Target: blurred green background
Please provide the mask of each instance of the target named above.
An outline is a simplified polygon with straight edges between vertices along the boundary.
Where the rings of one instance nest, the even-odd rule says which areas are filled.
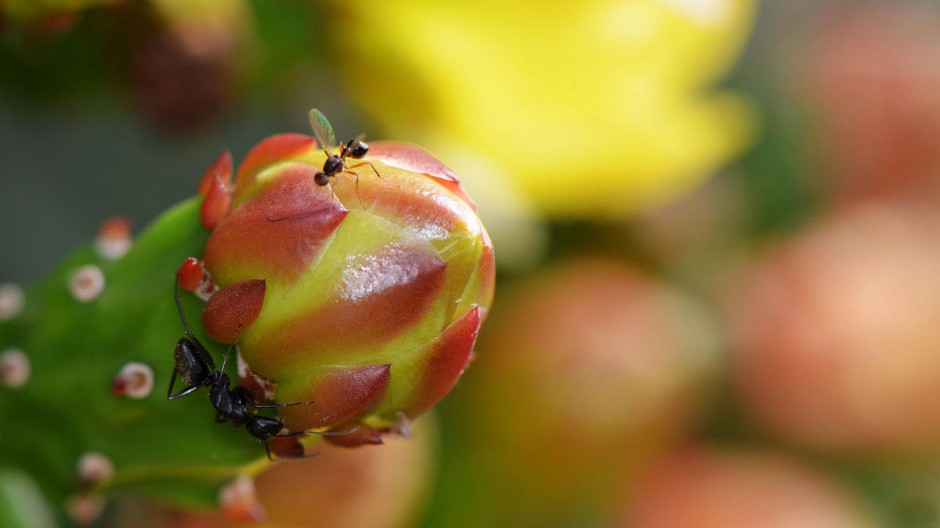
[[[387,498],[409,506],[382,520],[323,515],[338,526],[804,526],[937,526],[940,522],[940,236],[940,88],[940,3],[932,1],[639,0],[566,2],[299,1],[10,1],[0,2],[0,281],[27,284],[42,277],[112,215],[125,215],[140,229],[169,206],[193,194],[202,171],[227,147],[240,159],[255,142],[275,132],[307,132],[306,111],[315,106],[329,116],[339,136],[414,141],[447,162],[460,175],[494,241],[499,273],[496,300],[477,347],[477,360],[435,414],[437,441],[419,444],[433,460],[387,471],[420,473],[421,491]],[[177,527],[224,521],[214,518],[158,517]],[[289,483],[329,488],[329,481],[291,474]],[[107,518],[118,524],[145,506],[133,503]],[[357,509],[378,508],[382,496],[363,495]]]

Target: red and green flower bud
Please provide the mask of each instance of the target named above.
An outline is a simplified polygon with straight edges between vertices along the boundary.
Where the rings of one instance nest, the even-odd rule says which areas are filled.
[[[472,357],[473,346],[492,299],[495,271],[491,244],[471,202],[448,167],[419,148],[395,143],[374,142],[365,160],[346,159],[346,170],[330,178],[330,185],[319,186],[314,179],[327,157],[311,137],[286,133],[262,141],[245,157],[230,195],[223,169],[208,170],[203,221],[212,231],[205,249],[204,266],[220,289],[208,300],[202,320],[209,335],[225,344],[237,338],[243,358],[253,373],[276,385],[277,402],[316,401],[281,409],[281,418],[291,430],[362,425],[353,444],[375,443],[377,431],[388,429],[429,409],[449,392]]]

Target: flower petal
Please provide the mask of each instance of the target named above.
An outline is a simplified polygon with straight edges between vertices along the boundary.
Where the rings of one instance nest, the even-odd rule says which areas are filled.
[[[205,257],[206,267],[219,284],[259,277],[267,279],[277,277],[290,282],[306,271],[310,262],[316,258],[322,245],[333,233],[348,211],[340,205],[327,188],[317,186],[314,181],[315,169],[308,164],[292,163],[274,180],[263,186],[252,199],[233,211],[217,228],[207,242]]]
[[[315,139],[305,135],[293,133],[285,133],[272,136],[258,143],[246,156],[239,168],[236,179],[236,204],[240,204],[252,189],[258,174],[271,165],[299,157],[316,150],[317,146]]]
[[[227,343],[233,342],[238,334],[245,331],[257,318],[263,305],[266,287],[264,280],[249,280],[225,287],[213,294],[206,303],[203,313],[203,324],[208,334],[217,341]]]
[[[282,402],[313,401],[311,404],[286,407],[280,410],[280,419],[293,431],[298,431],[335,425],[364,414],[374,407],[384,394],[390,379],[390,364],[362,366],[358,368],[330,367],[312,370],[304,375],[298,375],[280,384],[277,390],[277,399]]]
[[[206,191],[205,197],[200,212],[200,218],[201,222],[206,229],[210,231],[214,230],[221,221],[228,215],[232,201],[232,197],[229,191],[228,186],[219,174],[214,174],[209,186]]]
[[[407,416],[418,416],[440,401],[453,387],[471,360],[473,347],[476,341],[481,322],[479,307],[474,307],[449,326],[439,337],[421,349],[411,365],[400,366],[421,374],[407,404],[400,406],[400,410]]]

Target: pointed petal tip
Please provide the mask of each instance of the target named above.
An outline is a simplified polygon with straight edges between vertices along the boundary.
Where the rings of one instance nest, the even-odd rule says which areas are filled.
[[[230,191],[229,186],[218,174],[214,174],[200,209],[200,219],[203,226],[209,231],[213,231],[224,218],[228,215],[232,201],[232,195]]]
[[[481,312],[479,306],[475,306],[456,320],[433,342],[426,346],[423,352],[423,375],[419,386],[412,397],[412,401],[403,411],[406,416],[413,418],[422,414],[434,406],[450,392],[472,359],[474,347],[481,323]]]
[[[221,289],[210,297],[203,310],[203,324],[207,332],[214,340],[224,343],[231,343],[239,333],[243,332],[256,320],[262,309],[266,287],[265,280],[255,279],[241,282]]]
[[[314,373],[288,386],[285,382],[278,386],[278,399],[285,401],[302,401],[313,400],[316,404],[287,407],[282,410],[281,417],[285,424],[292,430],[316,429],[324,427],[333,427],[363,415],[375,407],[384,395],[389,384],[391,364],[380,364],[351,368],[334,368]]]
[[[225,184],[230,184],[232,179],[233,169],[234,164],[232,155],[230,151],[226,149],[222,152],[204,173],[200,181],[198,188],[199,195],[205,197],[207,195],[215,177],[219,177]]]

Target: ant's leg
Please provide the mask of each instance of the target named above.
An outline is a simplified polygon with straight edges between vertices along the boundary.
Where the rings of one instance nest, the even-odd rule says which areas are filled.
[[[258,404],[251,401],[246,402],[256,408],[261,409],[278,408],[289,407],[299,405],[306,405],[313,404],[316,402],[310,399],[310,401],[283,403]]]
[[[337,431],[327,431],[321,432],[313,431],[309,430],[304,432],[312,434],[319,434],[323,436],[340,436],[355,433],[361,428],[357,425],[345,430]]]
[[[352,169],[366,165],[370,166],[378,178],[383,180],[387,182],[380,174],[371,162],[367,161],[363,161],[355,165],[352,165],[347,168],[347,172],[349,172],[348,169]]]
[[[355,426],[349,429],[340,431],[321,431],[309,430],[271,435],[275,437],[286,437],[310,434],[315,434],[323,436],[339,436],[353,433],[359,430],[360,426]]]
[[[241,325],[240,323],[236,329],[235,335],[233,338],[223,357],[223,360],[219,372],[225,372],[226,365],[230,356],[231,351],[234,347],[237,340],[240,332]]]
[[[306,434],[306,431],[297,431],[299,432],[277,433],[270,435],[273,437],[283,438],[303,435]]]
[[[335,436],[347,434],[357,431],[360,427],[356,426],[350,429],[342,431],[330,431],[320,432],[311,430],[305,431],[272,434],[271,437],[283,438],[311,434],[318,434],[322,436]],[[273,461],[292,460],[298,459],[311,458],[319,455],[319,452],[313,453],[308,455],[292,457],[272,457],[272,456],[268,439],[264,439],[263,442],[264,442],[269,460]]]
[[[175,394],[170,394],[168,390],[167,400],[173,400],[185,396],[199,389],[203,385],[195,385],[190,387],[189,387],[180,392]],[[171,385],[172,388],[172,382]]]
[[[331,198],[331,202],[335,202],[337,199],[336,200],[335,190],[334,190],[332,185],[330,185]]]
[[[360,167],[364,165],[368,165],[379,179],[388,184],[392,184],[381,175],[371,162],[367,161],[363,161],[355,165],[349,166],[346,172],[352,172],[358,176],[358,174],[348,169],[354,169]],[[395,185],[398,189],[401,186]]]
[[[174,285],[174,289],[175,301],[181,318],[185,333],[204,363],[209,366],[210,370],[214,370],[215,366],[212,357],[201,343],[192,332],[188,325],[185,313],[182,307],[179,292],[179,273],[177,270],[176,279]]]
[[[175,367],[171,378],[171,382],[168,388],[167,395],[167,399],[170,400],[176,399],[187,395],[197,390],[202,387],[202,384],[198,384],[193,386],[188,387],[178,393],[174,394],[172,393],[176,378],[177,378],[177,371]]]
[[[301,402],[281,403],[261,404],[257,403],[249,391],[243,387],[237,385],[233,390],[239,400],[253,407],[260,409],[276,408],[289,407],[299,405],[314,404],[314,400]]]
[[[194,342],[198,341],[191,331],[188,325],[184,310],[181,305],[179,290],[179,271],[177,271],[174,286],[174,292],[176,304],[183,324],[184,330],[188,337]]]
[[[177,375],[177,371],[175,367],[171,376],[171,381],[168,388],[167,395],[167,399],[174,399],[181,396],[183,394],[177,395],[173,395],[172,393],[175,382]]]

